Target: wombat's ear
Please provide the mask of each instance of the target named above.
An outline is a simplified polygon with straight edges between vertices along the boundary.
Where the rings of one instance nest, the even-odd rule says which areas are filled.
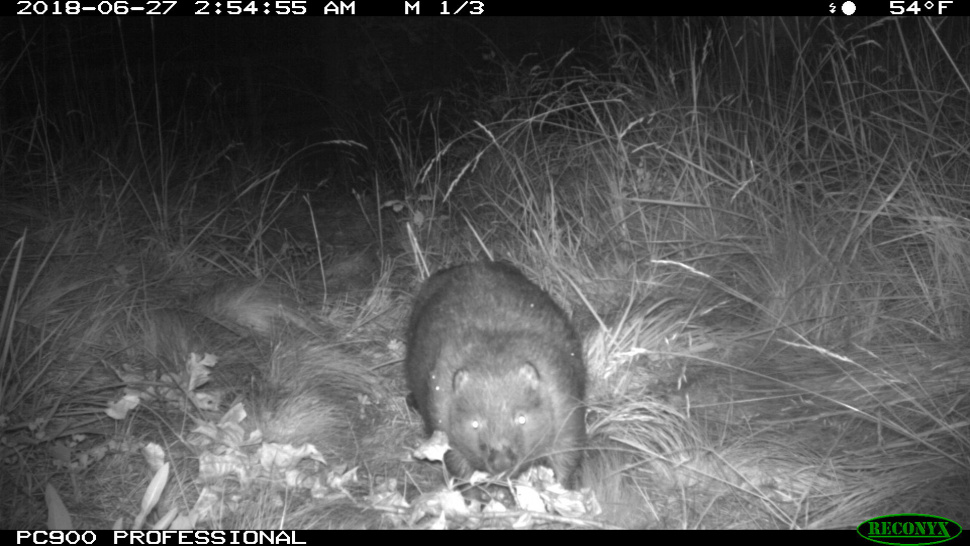
[[[532,364],[526,363],[519,368],[517,372],[517,376],[519,380],[524,382],[530,389],[538,389],[540,379],[538,371]]]
[[[468,382],[469,378],[469,373],[464,369],[460,369],[454,374],[453,379],[453,390],[456,392],[460,391]]]

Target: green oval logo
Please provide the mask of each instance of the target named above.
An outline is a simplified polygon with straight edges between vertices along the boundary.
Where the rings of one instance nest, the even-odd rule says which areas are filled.
[[[857,531],[862,537],[874,542],[890,545],[905,545],[909,546],[937,544],[951,540],[960,535],[962,531],[960,525],[948,519],[937,516],[925,514],[892,514],[870,519],[862,523],[857,527]]]

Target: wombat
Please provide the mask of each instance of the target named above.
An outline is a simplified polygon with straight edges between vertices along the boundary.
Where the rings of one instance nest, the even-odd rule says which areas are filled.
[[[447,434],[451,449],[444,458],[450,473],[466,478],[473,470],[515,475],[534,463],[547,463],[564,486],[571,487],[586,439],[584,398],[586,375],[581,343],[568,318],[551,297],[508,263],[486,261],[454,267],[435,273],[426,281],[415,301],[409,323],[406,368],[408,384],[428,434],[439,429]]]

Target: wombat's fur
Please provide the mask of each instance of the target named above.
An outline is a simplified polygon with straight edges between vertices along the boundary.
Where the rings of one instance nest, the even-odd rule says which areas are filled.
[[[409,388],[429,434],[438,429],[447,434],[451,448],[445,459],[451,473],[466,478],[473,470],[516,474],[534,462],[547,462],[560,482],[570,488],[586,442],[584,397],[586,372],[580,340],[564,312],[549,296],[512,266],[501,262],[478,262],[440,271],[429,278],[416,298],[409,323],[406,368]]]

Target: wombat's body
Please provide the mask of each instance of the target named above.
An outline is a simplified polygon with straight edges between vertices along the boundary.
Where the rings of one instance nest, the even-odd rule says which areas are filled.
[[[586,372],[579,339],[563,310],[548,295],[510,265],[498,262],[478,262],[441,271],[429,277],[416,299],[409,324],[406,366],[408,383],[429,434],[435,430],[446,432],[451,449],[445,459],[451,473],[465,477],[473,470],[515,474],[535,462],[545,462],[554,470],[557,480],[570,487],[586,441],[584,400]]]

